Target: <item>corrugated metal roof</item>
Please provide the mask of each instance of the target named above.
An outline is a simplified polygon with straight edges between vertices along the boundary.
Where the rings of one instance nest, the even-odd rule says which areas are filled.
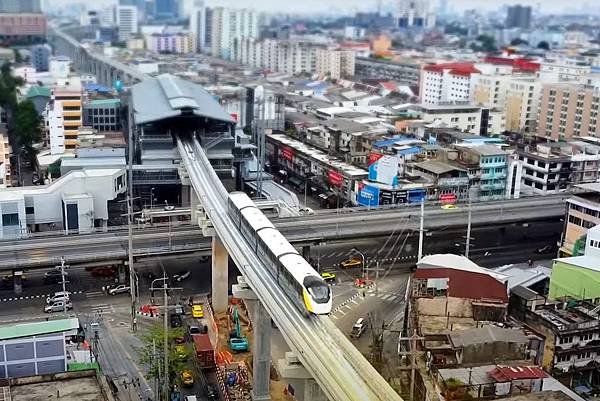
[[[41,96],[50,98],[51,96],[51,92],[49,88],[41,86],[32,86],[28,91],[26,95],[27,98],[33,98],[31,97]]]
[[[488,274],[484,273],[460,270],[449,268],[418,268],[414,275],[415,280],[416,279],[448,278],[449,282],[448,287],[448,295],[451,297],[485,301],[508,302],[508,297],[507,290],[504,284]]]
[[[495,342],[516,343],[526,344],[529,340],[522,331],[517,329],[508,329],[489,325],[483,327],[465,330],[458,330],[450,332],[449,336],[454,347],[461,347]]]
[[[87,103],[91,106],[112,105],[116,106],[120,105],[120,99],[116,98],[113,98],[109,99],[99,99],[91,100]]]
[[[79,321],[76,317],[69,319],[65,319],[45,321],[40,322],[24,323],[13,325],[6,325],[0,326],[0,340],[4,340],[48,334],[75,330],[79,328]]]
[[[546,378],[548,375],[540,368],[536,366],[513,367],[503,366],[498,366],[493,370],[489,374],[492,378],[498,382],[504,382],[516,380],[531,379],[535,379]]]
[[[162,74],[155,78],[145,80],[133,86],[131,90],[136,124],[143,124],[173,117],[180,116],[183,110],[189,110],[195,115],[234,124],[235,121],[215,99],[201,86],[168,74]]]

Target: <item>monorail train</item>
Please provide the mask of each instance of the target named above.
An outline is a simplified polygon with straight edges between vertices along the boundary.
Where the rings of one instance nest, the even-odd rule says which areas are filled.
[[[230,194],[228,202],[228,207],[233,220],[257,255],[263,259],[271,262],[269,266],[271,274],[294,302],[302,310],[314,314],[329,314],[332,307],[332,294],[329,286],[312,267],[296,250],[274,226],[256,206],[252,200],[243,192],[235,192]]]

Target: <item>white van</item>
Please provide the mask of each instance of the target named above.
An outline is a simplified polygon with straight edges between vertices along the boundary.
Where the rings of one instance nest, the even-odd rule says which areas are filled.
[[[350,337],[354,338],[358,338],[363,334],[366,329],[366,326],[363,318],[359,318],[356,322],[352,328],[350,335]]]
[[[60,291],[62,292],[56,292],[53,296],[47,297],[46,302],[48,305],[53,304],[56,302],[69,302],[70,300],[70,294],[72,293],[68,292],[69,291],[64,292]]]
[[[197,396],[195,395],[188,395],[187,397],[186,395],[185,401],[197,401]]]

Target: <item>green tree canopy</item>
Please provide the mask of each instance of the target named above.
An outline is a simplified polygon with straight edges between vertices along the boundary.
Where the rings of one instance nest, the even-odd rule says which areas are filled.
[[[13,127],[14,137],[18,142],[19,145],[23,147],[28,154],[35,153],[33,145],[41,140],[41,122],[34,105],[30,100],[26,100],[17,105],[14,114],[14,120]]]
[[[160,325],[154,325],[147,333],[143,334],[140,339],[144,345],[138,350],[140,363],[146,366],[148,370],[146,376],[149,379],[163,379],[159,377],[159,372],[164,375],[164,328]],[[178,328],[176,329],[170,329],[167,334],[168,338],[169,374],[170,383],[174,383],[179,377],[185,366],[185,361],[192,353],[190,344],[183,344],[178,351],[176,347],[176,339],[180,339],[185,338],[183,329]]]

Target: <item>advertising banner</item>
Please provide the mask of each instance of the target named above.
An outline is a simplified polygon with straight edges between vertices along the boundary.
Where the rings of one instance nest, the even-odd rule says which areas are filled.
[[[357,199],[357,203],[362,206],[374,207],[379,205],[379,198],[380,194],[379,192],[379,188],[368,185],[360,184]]]
[[[383,156],[378,160],[376,161],[368,167],[369,174],[368,178],[372,181],[393,186],[398,186],[398,174],[399,158],[396,156]]]
[[[372,151],[372,152],[369,153],[368,162],[368,166],[373,165],[371,164],[375,163],[384,156],[382,153]]]
[[[449,193],[445,194],[441,194],[439,198],[441,203],[446,204],[453,204],[456,202],[457,198],[457,196],[453,193]]]
[[[340,187],[340,189],[343,185],[343,176],[337,172],[333,170],[329,170],[328,173],[328,183],[333,186]]]
[[[282,154],[283,158],[289,161],[292,161],[294,157],[294,149],[293,149],[289,147],[284,147],[281,152],[282,152]]]

